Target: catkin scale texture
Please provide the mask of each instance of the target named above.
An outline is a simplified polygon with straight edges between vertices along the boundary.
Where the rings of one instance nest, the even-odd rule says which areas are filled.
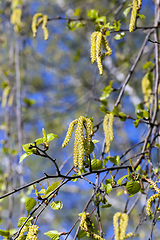
[[[113,135],[113,123],[114,115],[111,113],[107,114],[106,114],[104,118],[103,124],[103,128],[105,136],[106,143],[106,147],[105,151],[108,153],[110,151],[110,147],[111,141],[112,141],[114,136]]]
[[[132,32],[134,28],[137,14],[138,6],[137,0],[133,0],[133,4],[132,9],[130,22],[129,27],[129,31]]]

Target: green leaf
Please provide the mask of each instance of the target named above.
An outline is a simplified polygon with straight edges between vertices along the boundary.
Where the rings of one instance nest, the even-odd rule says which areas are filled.
[[[88,11],[87,16],[92,20],[96,20],[94,19],[98,18],[99,14],[98,11],[94,10],[96,9],[92,9]]]
[[[112,206],[110,203],[106,203],[108,204],[103,204],[103,205],[99,207],[103,208],[108,208]]]
[[[101,102],[102,101],[109,97],[111,93],[113,90],[112,85],[113,81],[110,81],[109,85],[102,89],[103,93],[101,97],[100,98]]]
[[[125,32],[121,32],[121,33],[116,34],[114,38],[115,40],[119,40],[123,38],[125,36]]]
[[[106,22],[106,16],[102,16],[98,18],[97,17],[96,22],[101,23],[103,23],[105,26]]]
[[[109,193],[110,191],[111,193],[112,189],[111,183],[108,183],[106,186],[106,192],[107,196]]]
[[[120,178],[117,182],[118,185],[121,185],[122,181],[126,178],[128,177],[128,175],[124,175],[124,176]]]
[[[32,149],[29,149],[30,146],[34,144],[32,143],[29,143],[22,145],[24,151],[27,152],[32,152]]]
[[[152,63],[153,62],[149,61],[147,62],[143,65],[143,69],[149,69]]]
[[[34,207],[37,203],[35,199],[33,198],[26,198],[25,202],[27,213],[29,214]]]
[[[17,227],[21,227],[24,223],[26,221],[27,217],[22,217],[18,220],[18,224]],[[26,226],[31,226],[31,223],[32,219],[30,219],[30,221],[29,219],[25,225]]]
[[[58,231],[54,230],[55,231],[50,230],[52,231],[49,231],[43,234],[46,235],[52,239],[50,240],[60,240]]]
[[[142,14],[138,14],[138,16],[142,19],[146,18],[144,17],[146,16]]]
[[[50,133],[48,134],[47,135],[47,141],[46,142],[52,141],[53,139],[58,138],[59,138],[56,134]]]
[[[102,169],[102,161],[98,159],[93,159],[91,162],[92,171],[93,170],[97,170]]]
[[[87,235],[86,231],[82,230],[81,229],[78,233],[78,240],[79,240],[86,236]]]
[[[115,31],[119,31],[121,26],[120,20],[118,21],[114,20],[113,24],[113,28]]]
[[[112,179],[107,179],[105,180],[106,186],[107,184],[112,182]]]
[[[63,208],[63,203],[60,201],[53,201],[50,205],[52,209],[57,210],[59,210]]]
[[[52,185],[48,187],[45,193],[45,197],[46,196],[59,186],[59,185],[61,181],[59,181],[52,184]]]
[[[105,112],[103,113],[107,113],[107,110],[105,106],[103,105],[100,106],[100,111]]]
[[[10,234],[9,230],[1,230],[0,228],[0,236],[7,237],[8,239]]]
[[[119,164],[120,159],[119,156],[109,157],[109,156],[104,159],[106,163],[108,160],[118,166]],[[104,163],[104,165],[105,165],[105,164]]]
[[[45,139],[43,138],[39,138],[35,140],[35,143],[38,144],[36,145],[41,144],[45,142]]]
[[[121,112],[119,112],[119,115],[120,121],[126,121],[127,116],[126,115],[125,113]]]
[[[91,141],[90,146],[89,154],[90,154],[94,151],[95,147],[93,141]]]
[[[127,16],[130,11],[132,7],[130,6],[131,7],[127,7],[123,12],[124,16],[127,17]]]
[[[44,128],[42,128],[43,138],[44,136],[45,141],[47,141],[47,136]]]
[[[20,158],[20,159],[19,163],[23,161],[26,157],[34,153],[32,152],[26,152],[28,153],[24,153]]]
[[[74,16],[80,16],[81,12],[81,9],[79,8],[77,8],[74,13]]]
[[[126,187],[129,194],[134,194],[138,193],[140,189],[140,185],[138,181],[129,181],[131,182],[127,182]]]

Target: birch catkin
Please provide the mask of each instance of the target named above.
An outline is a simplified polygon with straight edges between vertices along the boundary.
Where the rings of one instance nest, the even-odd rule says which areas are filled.
[[[103,128],[105,136],[106,144],[106,148],[105,150],[107,154],[110,150],[110,146],[111,142],[112,141],[114,136],[113,135],[113,123],[114,115],[111,113],[107,114],[106,114],[104,118],[103,124]]]
[[[131,33],[134,29],[136,19],[138,7],[138,3],[137,0],[133,0],[133,4],[132,9],[130,22],[129,26],[129,30]]]

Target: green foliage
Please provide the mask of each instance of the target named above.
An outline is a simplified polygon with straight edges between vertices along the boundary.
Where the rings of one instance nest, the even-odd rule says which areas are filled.
[[[60,201],[53,201],[50,205],[53,210],[59,210],[63,208],[63,203]]]
[[[99,16],[99,14],[97,10],[93,9],[92,9],[88,11],[87,16],[92,20],[94,20],[98,18]]]
[[[140,185],[138,181],[129,181],[128,183],[127,181],[126,188],[128,192],[128,193],[133,195],[139,192],[140,190]]]
[[[18,225],[17,226],[18,228],[22,226],[23,225],[27,218],[28,217],[21,217],[18,221]],[[32,218],[31,218],[26,222],[25,226],[31,226],[31,222]]]
[[[118,185],[121,185],[123,180],[128,177],[128,175],[124,175],[124,176],[120,178],[117,182]]]
[[[9,230],[0,230],[0,236],[2,236],[8,239],[10,234]]]
[[[119,164],[120,159],[119,156],[117,156],[111,157],[110,156],[106,157],[103,161],[104,165],[106,165],[109,160],[111,162],[118,166]]]
[[[45,192],[44,198],[45,197],[48,195],[54,190],[58,187],[61,181],[57,181],[59,182],[54,182],[53,184],[49,186]]]
[[[46,236],[50,237],[51,240],[60,240],[58,231],[49,231],[43,234],[48,235]]]
[[[37,203],[35,199],[33,198],[28,198],[28,196],[25,200],[25,201],[26,208],[28,215]]]
[[[107,99],[110,95],[113,90],[112,85],[113,81],[110,81],[109,85],[105,87],[102,89],[103,93],[100,98],[101,101],[103,101]]]
[[[91,162],[92,171],[93,170],[97,170],[102,169],[102,161],[98,159],[93,159]]]

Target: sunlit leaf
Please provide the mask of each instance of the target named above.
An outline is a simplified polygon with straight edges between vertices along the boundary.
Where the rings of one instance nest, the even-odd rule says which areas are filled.
[[[118,185],[121,185],[122,181],[126,178],[128,177],[128,175],[124,175],[124,176],[120,178],[117,182]]]
[[[10,234],[9,230],[1,230],[0,228],[0,236],[7,237],[8,239]]]
[[[108,204],[103,204],[103,205],[99,207],[103,208],[108,208],[112,206],[110,203],[106,203]]]
[[[146,69],[150,68],[150,67],[152,63],[153,62],[149,61],[147,62],[143,65],[143,69]]]
[[[110,194],[108,193],[112,191],[112,189],[111,182],[110,184],[109,182],[106,186],[106,194]]]
[[[129,181],[131,182],[127,182],[126,187],[129,194],[134,194],[138,193],[140,189],[140,185],[138,181]]]
[[[34,207],[37,203],[35,199],[33,198],[26,198],[25,202],[27,213],[29,214]]]
[[[74,16],[80,16],[81,12],[81,8],[77,8],[74,13]]]
[[[125,36],[125,32],[121,32],[121,33],[116,34],[114,38],[115,40],[119,40],[123,38]]]
[[[24,223],[26,221],[27,217],[22,217],[18,220],[18,224],[17,227],[21,227]],[[29,219],[25,225],[26,226],[31,226],[31,220],[33,219],[30,219],[30,221]]]
[[[19,164],[21,162],[27,157],[32,154],[34,153],[32,152],[26,152],[28,153],[24,153],[20,158]]]
[[[93,159],[91,162],[92,171],[93,170],[97,170],[102,169],[102,161],[98,159]]]
[[[61,181],[59,181],[52,184],[52,185],[48,187],[45,193],[45,197],[46,196],[59,186],[59,185]]]
[[[119,156],[109,157],[109,156],[104,159],[105,160],[104,163],[106,166],[105,162],[106,164],[108,160],[112,162],[113,163],[118,166],[119,164],[120,159]]]
[[[98,18],[97,17],[96,22],[98,22],[103,23],[105,26],[106,22],[106,16],[102,16]]]
[[[60,240],[58,231],[54,230],[55,231],[49,231],[43,234],[46,235],[52,239],[50,240]]]
[[[87,15],[90,19],[95,20],[97,17],[98,19],[99,14],[97,10],[93,9],[92,9],[88,11]]]
[[[126,18],[131,9],[131,7],[127,7],[123,12],[123,13]]]
[[[52,209],[57,210],[64,208],[63,207],[63,203],[60,201],[53,201],[50,205]]]
[[[58,138],[59,138],[56,134],[50,133],[48,134],[47,135],[47,141],[46,142],[52,141],[53,139]]]

